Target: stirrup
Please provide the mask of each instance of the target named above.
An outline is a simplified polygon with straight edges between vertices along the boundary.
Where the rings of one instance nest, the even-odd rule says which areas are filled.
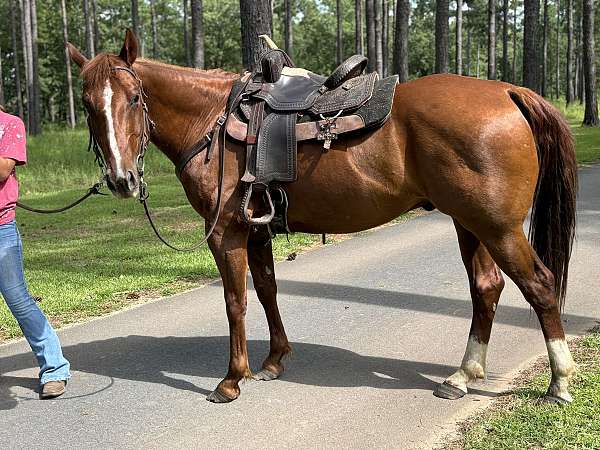
[[[249,211],[249,205],[252,197],[253,191],[254,183],[248,185],[247,189],[242,202],[242,215],[245,222],[251,225],[265,225],[270,223],[273,218],[275,214],[275,208],[273,203],[271,197],[269,190],[266,185],[263,193],[266,197],[270,211],[270,212],[259,218],[254,218],[250,216]]]

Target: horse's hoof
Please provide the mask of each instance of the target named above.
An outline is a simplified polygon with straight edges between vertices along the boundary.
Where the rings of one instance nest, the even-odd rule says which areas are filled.
[[[571,401],[571,400],[566,399],[552,395],[545,395],[541,401],[542,404],[559,405],[567,405],[572,402]]]
[[[262,381],[270,381],[279,378],[280,374],[279,374],[267,369],[263,369],[257,373],[253,375],[253,379],[255,380]]]
[[[437,397],[451,400],[455,400],[463,397],[467,393],[462,390],[446,382],[438,385],[436,389],[434,390],[433,394]]]
[[[231,402],[237,398],[230,398],[225,395],[219,391],[218,387],[206,397],[207,401],[209,401],[213,403],[227,403]]]

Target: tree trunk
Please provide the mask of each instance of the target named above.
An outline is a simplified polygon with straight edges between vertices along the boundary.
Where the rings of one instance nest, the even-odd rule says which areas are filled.
[[[517,57],[517,6],[517,0],[514,0],[513,21],[513,53],[512,58],[513,56],[512,63],[512,83],[517,85],[517,71],[516,67]]]
[[[383,10],[382,23],[382,64],[383,76],[388,76],[388,71],[389,43],[389,4],[388,0],[383,0],[383,5],[382,12]]]
[[[341,0],[336,0],[336,13],[337,25],[336,48],[336,59],[338,65],[342,63],[343,57],[343,20],[342,11]]]
[[[598,111],[596,87],[596,74],[594,44],[594,9],[593,0],[583,0],[583,55],[584,53],[583,61],[585,76],[585,109],[583,125],[590,126],[598,126],[600,123],[598,116]]]
[[[96,53],[100,52],[100,34],[98,25],[97,4],[97,0],[91,0],[92,12],[93,29],[94,41],[94,52]]]
[[[538,55],[536,41],[539,17],[539,0],[524,0],[524,20],[523,43],[523,85],[533,90],[538,90]]]
[[[158,37],[157,24],[156,9],[155,0],[150,0],[151,25],[152,29],[152,57],[156,60],[158,57]]]
[[[76,124],[74,103],[71,68],[69,52],[67,47],[68,39],[68,20],[65,0],[61,0],[61,12],[63,28],[63,35],[65,59],[66,74],[67,82],[68,108],[68,122],[71,128],[74,128]]]
[[[469,26],[467,29],[467,36],[466,57],[466,76],[471,76],[471,29]]]
[[[203,69],[204,67],[204,44],[203,21],[203,5],[202,0],[191,0],[191,22],[192,44],[193,51],[192,62],[193,67]]]
[[[503,25],[502,34],[503,32],[502,41],[502,81],[509,82],[509,72],[508,49],[508,40],[509,42],[508,33],[508,20],[509,0],[503,0]]]
[[[402,83],[408,81],[409,76],[408,67],[408,33],[410,10],[410,0],[397,0],[396,15],[396,25],[394,43],[394,73],[399,74],[399,81]]]
[[[367,33],[367,45],[368,67],[368,71],[371,72],[377,71],[377,50],[375,26],[375,0],[366,0],[366,21],[367,25],[366,29]]]
[[[455,60],[455,66],[456,74],[462,75],[462,37],[463,15],[463,0],[456,0],[457,5],[456,18],[456,25]]]
[[[24,47],[24,52],[26,64],[26,73],[27,87],[26,91],[27,99],[27,129],[30,133],[32,128],[31,126],[34,119],[34,107],[33,72],[32,53],[31,16],[30,0],[21,0],[22,4],[21,10],[22,18],[22,24],[21,28],[22,32],[22,39]]]
[[[242,55],[243,65],[247,68],[251,70],[255,69],[257,65],[264,48],[264,44],[258,36],[264,34],[272,37],[272,12],[270,0],[240,0],[241,33],[242,39]]]
[[[548,58],[548,0],[544,0],[543,7],[543,17],[542,50],[542,59],[541,82],[541,95],[545,98],[548,94],[547,78]]]
[[[493,80],[497,79],[496,78],[496,8],[495,4],[496,0],[488,0],[488,56],[487,75],[488,79]]]
[[[285,43],[285,50],[288,55],[293,59],[293,11],[294,7],[293,0],[285,0],[285,21],[284,25]]]
[[[567,20],[567,52],[566,59],[567,57],[566,66],[566,103],[568,107],[574,100],[573,70],[573,4],[573,0],[567,0],[566,8]]]
[[[580,82],[579,84],[580,76],[580,61],[581,51],[580,28],[580,20],[577,16],[575,18],[576,10],[574,10],[574,31],[575,45],[574,52],[575,66],[574,70],[575,72],[573,77],[574,89],[573,93],[574,95],[574,99],[580,99]]]
[[[375,30],[376,52],[376,63],[377,71],[382,78],[383,74],[383,59],[382,36],[382,0],[374,0],[375,24]]]
[[[583,42],[583,14],[580,7],[579,16],[578,45],[578,57],[579,61],[578,66],[579,73],[578,80],[578,90],[577,90],[581,106],[583,105],[585,100],[585,80],[584,65],[583,61],[584,57]]]
[[[31,61],[30,44],[30,34],[28,30],[30,31],[30,12],[28,0],[19,0],[21,17],[21,36],[22,50],[25,72],[25,106],[24,104],[25,113],[23,118],[28,131],[29,129],[29,119],[31,108],[31,85],[32,75],[30,72]]]
[[[189,0],[183,0],[183,34],[185,51],[186,63],[187,66],[190,67],[192,66],[191,53],[190,42],[188,30],[189,30],[188,11],[188,6]]]
[[[32,83],[33,87],[34,106],[33,111],[33,121],[30,133],[34,135],[38,135],[42,133],[41,122],[41,93],[39,73],[38,42],[37,11],[36,0],[30,0],[31,6],[31,34],[33,77]]]
[[[131,0],[131,10],[132,26],[132,30],[138,39],[140,38],[140,24],[139,17],[138,0]],[[83,0],[86,2],[87,4],[87,0]]]
[[[93,58],[95,55],[94,35],[93,18],[93,9],[90,4],[90,0],[84,0],[83,2],[85,29],[86,53],[89,58]]]
[[[364,54],[363,39],[363,33],[362,10],[362,6],[363,0],[355,0],[355,50],[356,54]]]
[[[20,68],[18,55],[17,36],[16,26],[17,24],[16,12],[18,7],[16,0],[11,0],[11,36],[13,55],[13,61],[15,72],[15,86],[17,101],[18,114],[21,119],[24,119],[23,104],[21,82]]]
[[[477,52],[476,71],[476,78],[480,79],[480,43],[478,40],[477,47]]]
[[[560,0],[556,0],[557,17],[556,20],[556,52],[555,57],[556,70],[555,77],[555,96],[557,100],[560,96],[560,45],[561,41],[560,36],[561,36],[560,27]]]
[[[449,73],[449,25],[448,21],[449,15],[449,0],[436,0],[435,33],[435,73]]]

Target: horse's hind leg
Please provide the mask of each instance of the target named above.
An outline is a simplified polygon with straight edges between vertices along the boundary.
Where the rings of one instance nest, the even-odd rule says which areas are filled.
[[[450,399],[457,399],[467,394],[467,384],[471,381],[485,376],[486,358],[487,348],[497,304],[504,285],[504,281],[500,271],[483,244],[470,232],[455,221],[461,254],[468,276],[472,301],[473,311],[472,322],[466,349],[460,368],[451,376],[438,386],[434,394],[439,397]]]
[[[484,241],[493,258],[500,267],[517,285],[538,316],[545,339],[552,373],[552,379],[545,398],[547,402],[564,403],[572,400],[568,390],[568,382],[576,369],[566,342],[560,316],[559,308],[555,293],[553,274],[541,261],[525,237],[521,225],[506,233],[498,234]]]
[[[270,334],[270,351],[262,366],[262,370],[254,375],[255,379],[267,381],[278,378],[284,370],[281,359],[291,351],[278,308],[276,296],[278,291],[275,278],[271,239],[265,226],[251,230],[248,246],[248,261],[257,295],[265,311]]]

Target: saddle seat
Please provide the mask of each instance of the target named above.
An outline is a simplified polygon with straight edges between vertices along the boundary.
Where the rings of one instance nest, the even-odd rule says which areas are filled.
[[[233,138],[246,143],[246,170],[241,180],[247,184],[241,210],[242,217],[248,223],[254,225],[268,225],[277,214],[271,231],[289,232],[287,225],[287,198],[282,183],[294,182],[297,177],[297,141],[316,140],[323,141],[323,152],[329,151],[332,143],[341,134],[371,129],[383,125],[390,115],[395,88],[398,81],[397,75],[380,81],[377,73],[363,74],[368,60],[360,54],[346,59],[328,78],[294,66],[289,56],[280,50],[272,50],[261,58],[261,70],[245,76],[235,84],[229,98],[228,111],[234,109],[227,123],[227,132]],[[263,193],[268,212],[263,217],[253,217],[250,204],[253,199],[253,192]],[[273,203],[270,192],[276,192],[279,200]]]

